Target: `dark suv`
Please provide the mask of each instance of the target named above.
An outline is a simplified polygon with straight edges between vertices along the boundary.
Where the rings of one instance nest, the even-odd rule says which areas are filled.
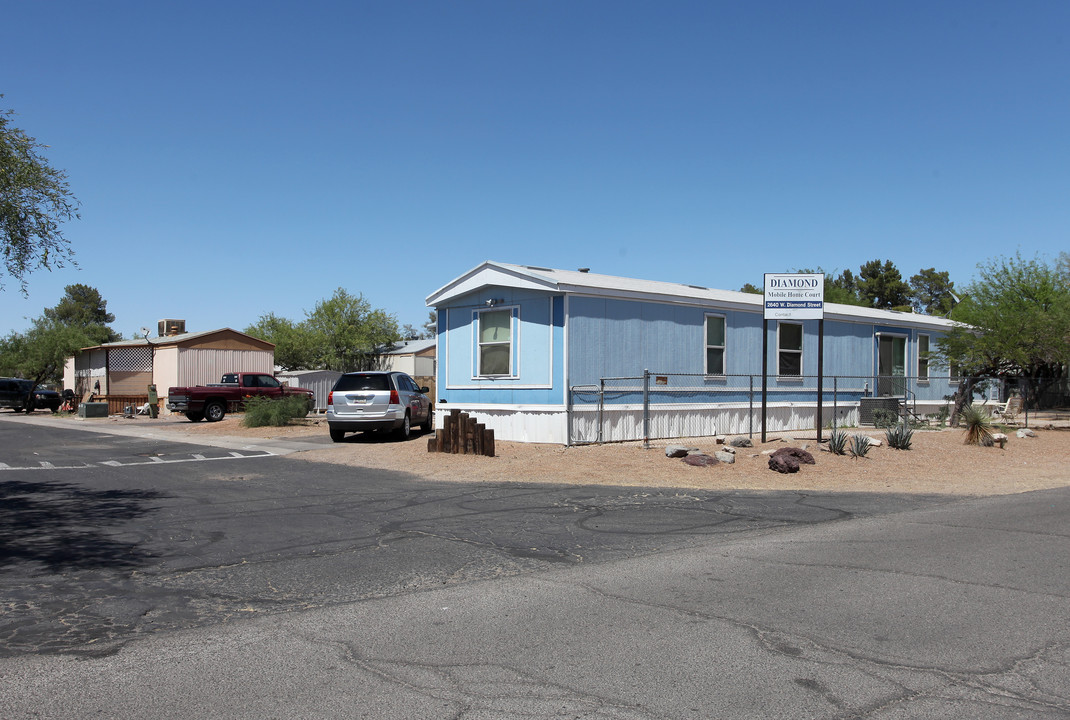
[[[346,432],[393,430],[402,440],[410,436],[412,426],[418,425],[428,432],[433,429],[434,413],[427,387],[419,387],[407,373],[393,371],[348,372],[338,379],[328,397],[326,416],[331,439],[335,442],[342,441]]]
[[[37,408],[47,408],[52,412],[58,412],[63,400],[58,392],[39,386],[31,393],[32,381],[18,378],[0,378],[0,408],[10,408],[18,412],[22,411],[31,412]]]

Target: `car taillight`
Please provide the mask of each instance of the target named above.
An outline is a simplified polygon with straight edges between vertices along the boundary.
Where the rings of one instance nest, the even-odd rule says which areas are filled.
[[[332,406],[333,406],[333,391],[330,391],[328,396],[328,400],[327,405]]]
[[[390,393],[389,404],[394,405],[400,404],[400,399],[399,394],[397,390],[391,390]]]

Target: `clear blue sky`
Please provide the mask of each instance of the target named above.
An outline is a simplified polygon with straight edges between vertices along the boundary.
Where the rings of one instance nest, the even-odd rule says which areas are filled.
[[[74,282],[99,289],[126,337],[162,318],[185,318],[189,329],[245,328],[267,312],[297,320],[340,286],[418,327],[426,320],[425,296],[486,259],[734,289],[766,273],[817,267],[836,271],[890,258],[907,278],[922,268],[946,269],[960,287],[975,277],[977,262],[1018,252],[1052,259],[1070,246],[1070,4],[1064,0],[899,2],[631,2],[627,1],[345,2],[82,2],[7,2],[0,79],[1,106],[17,111],[15,123],[47,145],[52,164],[67,170],[82,218],[64,226],[81,268],[31,274],[28,299],[8,280],[0,298],[0,334],[23,329]]]

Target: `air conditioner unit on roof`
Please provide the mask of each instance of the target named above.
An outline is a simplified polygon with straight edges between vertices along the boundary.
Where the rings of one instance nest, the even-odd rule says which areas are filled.
[[[158,333],[160,337],[177,335],[186,333],[185,324],[185,320],[179,319],[162,319],[158,321]]]

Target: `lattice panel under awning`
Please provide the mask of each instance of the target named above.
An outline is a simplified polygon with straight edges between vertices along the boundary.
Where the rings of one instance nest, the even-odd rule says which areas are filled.
[[[153,366],[152,357],[152,349],[148,347],[133,347],[129,348],[114,348],[109,353],[109,369],[114,372],[150,372]]]

